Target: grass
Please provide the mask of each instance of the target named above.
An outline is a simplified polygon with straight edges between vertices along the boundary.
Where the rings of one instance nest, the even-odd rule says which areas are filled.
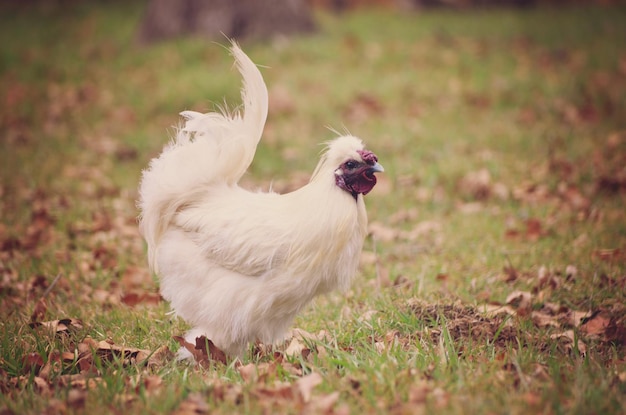
[[[87,338],[141,350],[178,349],[174,336],[185,332],[186,324],[168,315],[168,304],[153,300],[159,282],[148,274],[143,244],[136,230],[136,190],[142,168],[159,152],[182,109],[208,111],[223,100],[238,105],[239,80],[223,47],[197,39],[180,39],[141,49],[131,43],[143,4],[87,3],[64,9],[28,7],[0,12],[0,96],[3,100],[0,115],[0,329],[0,409],[7,413],[81,413],[98,406],[102,412],[153,413],[192,410],[222,413],[299,412],[354,413],[527,413],[529,409],[544,414],[623,413],[626,393],[626,256],[626,172],[626,47],[625,10],[621,7],[466,11],[426,11],[414,14],[362,10],[338,16],[319,14],[320,33],[283,42],[244,42],[243,47],[262,69],[274,100],[264,138],[245,182],[258,186],[291,187],[315,168],[320,143],[335,136],[326,126],[360,135],[378,155],[387,172],[367,199],[372,235],[367,239],[360,273],[349,292],[317,299],[295,322],[295,327],[323,334],[305,342],[310,355],[280,356],[250,353],[241,364],[254,363],[260,376],[247,382],[236,362],[197,368],[169,359],[145,366],[124,355],[96,349],[83,361],[77,351]],[[318,372],[322,379],[309,402],[295,392],[300,378]],[[31,326],[30,321],[50,321],[75,318],[83,324],[58,333]],[[509,314],[481,313],[484,304],[508,304]],[[530,304],[520,305],[509,298],[516,291],[530,294]],[[42,310],[34,317],[36,307],[49,287]],[[589,313],[584,320],[569,319],[574,312]],[[71,353],[59,361],[54,351]],[[573,340],[562,335],[571,329]]]

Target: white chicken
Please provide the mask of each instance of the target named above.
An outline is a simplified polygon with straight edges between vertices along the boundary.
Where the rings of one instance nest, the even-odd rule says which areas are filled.
[[[243,79],[242,95],[243,113],[201,113],[186,111],[181,114],[185,121],[173,140],[143,173],[140,189],[140,230],[147,243],[150,268],[160,276],[160,290],[175,312],[193,327],[186,335],[186,340],[194,344],[197,336],[204,335],[228,355],[242,355],[248,343],[256,340],[269,344],[282,339],[297,313],[316,296],[337,288],[346,290],[356,272],[367,227],[367,218],[363,198],[376,184],[374,173],[384,171],[375,155],[365,149],[361,140],[353,136],[342,136],[329,143],[308,184],[298,190],[285,194],[244,190],[237,183],[252,161],[265,124],[268,108],[268,93],[261,74],[253,63],[234,42],[231,50]]]

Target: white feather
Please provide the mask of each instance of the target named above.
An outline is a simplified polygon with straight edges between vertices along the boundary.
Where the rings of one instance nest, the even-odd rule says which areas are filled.
[[[335,184],[335,170],[344,160],[360,157],[358,151],[364,148],[360,139],[350,136],[341,137],[329,143],[309,183],[297,191],[283,195],[248,191],[238,186],[238,181],[251,163],[267,117],[267,90],[257,66],[234,43],[231,49],[243,78],[242,99],[244,103],[243,114],[182,112],[186,122],[173,141],[144,171],[140,188],[141,230],[148,245],[149,264],[160,276],[162,294],[171,304],[175,312],[195,328],[187,335],[191,342],[197,334],[204,334],[227,353],[241,354],[249,341],[259,340],[268,343],[281,339],[297,313],[315,296],[337,288],[346,289],[356,272],[367,225],[367,219],[362,194],[355,199]]]

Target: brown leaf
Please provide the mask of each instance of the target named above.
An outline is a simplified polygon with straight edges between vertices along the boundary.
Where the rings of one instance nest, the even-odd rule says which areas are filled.
[[[71,330],[79,330],[83,328],[82,322],[80,320],[69,318],[64,319],[56,320],[41,322],[32,322],[28,325],[32,328],[42,327],[46,328],[55,333],[67,333]]]
[[[492,193],[492,182],[490,172],[484,168],[477,171],[468,172],[458,183],[458,187],[461,192],[475,200],[485,200],[489,198]]]
[[[504,274],[503,278],[504,282],[513,282],[518,279],[519,274],[517,270],[512,266],[505,266],[503,269]]]
[[[191,353],[197,363],[206,366],[210,365],[211,360],[227,364],[227,358],[224,352],[214,345],[212,341],[204,336],[200,336],[195,339],[195,345],[188,342],[182,337],[178,336],[172,337],[184,348]]]
[[[321,330],[316,334],[311,333],[299,328],[294,328],[291,333],[291,337],[297,338],[304,342],[312,340],[315,341],[322,341],[327,342],[331,340],[329,333],[325,330]]]
[[[31,315],[31,323],[35,323],[35,322],[43,320],[47,311],[47,305],[45,299],[46,298],[40,298],[37,302]]]
[[[562,284],[561,279],[556,275],[548,270],[545,266],[541,266],[537,273],[537,289],[550,288],[554,290],[558,289]]]
[[[150,350],[121,346],[117,345],[111,341],[96,341],[90,338],[85,338],[77,347],[79,353],[78,364],[81,370],[87,372],[93,371],[93,353],[95,353],[103,360],[108,361],[121,360],[124,366],[145,364],[149,365],[158,363],[158,358],[170,353],[166,347],[158,349],[159,356],[151,360],[154,355]]]
[[[83,389],[83,390],[92,389],[96,387],[103,382],[102,378],[98,377],[89,377],[83,373],[78,374],[70,374],[57,376],[55,379],[55,384],[59,386],[64,387],[71,386],[72,388]]]
[[[593,314],[590,312],[579,311],[573,310],[569,310],[563,315],[564,324],[573,327],[578,327]]]
[[[623,260],[622,257],[621,250],[618,248],[614,249],[599,249],[592,252],[592,257],[608,262],[620,262]]]
[[[154,394],[160,390],[163,383],[162,377],[155,375],[148,375],[142,379],[142,384],[145,391],[149,394]],[[139,393],[138,387],[136,392]]]
[[[412,385],[409,390],[409,403],[416,405],[422,405],[426,403],[426,400],[432,388],[425,382],[420,382],[420,383]]]
[[[22,363],[24,368],[22,373],[39,373],[44,364],[43,358],[40,354],[35,352],[32,352],[25,355],[22,359]]]
[[[146,286],[153,286],[153,281],[151,277],[150,273],[146,267],[142,267],[130,265],[126,267],[121,278],[121,286],[126,290],[131,291],[134,289],[142,288]]]
[[[284,382],[278,382],[270,387],[264,386],[258,387],[251,392],[261,400],[272,399],[270,400],[289,401],[292,405],[294,402],[294,388],[292,384]]]
[[[548,326],[557,327],[561,327],[555,316],[550,315],[539,311],[531,311],[531,318],[534,324],[539,327],[550,327]]]
[[[50,386],[46,379],[41,378],[43,377],[35,376],[33,380],[34,383],[37,388],[38,392],[43,395],[46,395],[50,393]]]
[[[514,308],[508,305],[496,304],[491,304],[487,303],[489,304],[484,304],[478,307],[481,312],[488,316],[493,317],[503,314],[508,315],[512,316],[517,314]]]
[[[173,413],[175,415],[192,415],[209,414],[209,408],[204,397],[199,393],[195,392],[188,395],[179,405]]]
[[[196,349],[202,350],[205,354],[211,358],[212,360],[227,364],[227,357],[225,353],[220,349],[209,339],[208,340],[205,336],[201,336],[196,339]]]
[[[589,318],[581,325],[580,330],[582,334],[583,332],[586,336],[603,338],[611,322],[611,318],[608,314],[601,312],[595,314]]]
[[[51,372],[60,373],[62,370],[62,364],[64,360],[64,357],[70,357],[69,362],[73,362],[74,358],[74,354],[70,353],[65,355],[56,350],[49,353],[47,361],[39,373],[39,376],[45,379],[50,379]]]
[[[333,393],[319,397],[317,397],[313,400],[309,402],[309,404],[306,409],[305,413],[328,414],[337,414],[337,412],[333,411],[333,408],[338,400],[339,400],[340,394],[338,391],[333,392]]]
[[[237,368],[241,376],[244,381],[249,383],[256,382],[259,377],[259,372],[256,364],[252,363],[245,364],[247,365],[242,365]]]
[[[142,292],[132,291],[125,294],[121,296],[121,302],[131,307],[134,307],[138,305],[158,305],[162,301],[162,297],[159,293],[151,292]]]
[[[314,388],[323,382],[322,376],[318,372],[314,372],[310,374],[301,378],[296,381],[295,385],[302,400],[302,401],[306,403],[310,401],[312,396],[312,392]]]
[[[545,234],[541,221],[535,218],[531,218],[526,220],[526,237],[528,240],[535,241],[537,240]]]
[[[302,356],[303,352],[304,351],[306,350],[310,351],[307,346],[303,343],[297,338],[293,337],[284,352],[286,356]]]
[[[552,339],[557,340],[567,353],[575,350],[574,346],[574,342],[576,341],[576,337],[573,330],[567,330],[567,331],[554,334],[549,337]],[[582,355],[586,354],[586,345],[581,339],[577,339],[576,348],[581,356]]]
[[[523,316],[529,314],[531,309],[531,299],[532,297],[530,292],[520,291],[513,291],[506,299],[506,304],[513,306],[516,310],[518,315]]]
[[[174,357],[174,353],[170,350],[168,346],[164,345],[153,352],[148,358],[147,363],[148,367],[157,367],[162,366],[165,362],[169,361]]]

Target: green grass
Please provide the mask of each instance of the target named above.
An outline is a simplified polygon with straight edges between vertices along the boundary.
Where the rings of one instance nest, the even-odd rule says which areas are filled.
[[[105,5],[91,2],[66,8],[7,9],[0,14],[0,356],[0,409],[12,413],[84,413],[96,407],[111,413],[167,413],[204,400],[209,411],[219,413],[299,413],[340,392],[329,407],[340,413],[464,413],[620,414],[626,406],[626,171],[626,10],[617,7],[464,11],[425,11],[414,14],[364,10],[335,16],[319,13],[320,32],[279,42],[243,42],[244,50],[260,65],[272,95],[284,95],[287,104],[270,113],[265,136],[245,182],[257,186],[290,185],[314,169],[321,143],[335,136],[327,127],[361,136],[387,169],[367,201],[372,233],[366,241],[364,262],[350,292],[317,299],[297,318],[294,327],[327,335],[307,342],[311,355],[284,358],[250,353],[241,364],[255,363],[265,375],[246,383],[235,362],[200,368],[168,359],[150,367],[93,351],[88,381],[78,355],[57,361],[54,352],[73,352],[89,338],[137,349],[179,348],[173,337],[186,331],[186,324],[168,315],[168,304],[144,300],[133,306],[122,301],[127,294],[156,294],[159,282],[147,272],[144,246],[136,228],[136,190],[142,169],[161,149],[183,109],[207,111],[225,100],[238,106],[239,80],[223,47],[197,39],[179,39],[143,49],[133,45],[134,30],[143,10],[141,3]],[[58,334],[29,326],[35,306],[57,275],[38,321],[78,318],[83,326]],[[532,293],[530,308],[509,316],[475,313],[486,303],[503,303],[514,290]],[[310,372],[323,376],[311,403],[302,402],[290,388]],[[530,314],[556,306],[561,307],[549,326],[540,326]],[[563,320],[571,312],[594,312],[587,325],[572,327]],[[490,177],[482,184],[469,177],[484,168]],[[571,328],[579,345],[556,336]],[[516,270],[507,282],[505,267]]]

